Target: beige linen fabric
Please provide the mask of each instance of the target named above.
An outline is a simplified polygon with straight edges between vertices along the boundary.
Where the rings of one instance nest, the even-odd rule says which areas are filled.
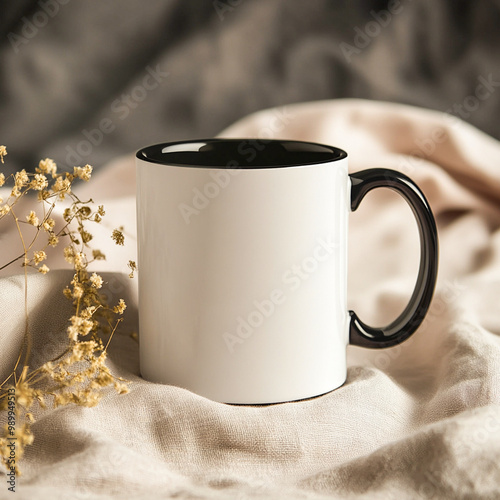
[[[39,413],[33,427],[35,443],[26,451],[15,499],[196,498],[245,498],[476,499],[500,497],[500,144],[452,116],[399,105],[355,100],[338,100],[303,104],[265,111],[246,118],[221,134],[227,137],[281,137],[329,143],[348,150],[351,172],[376,166],[400,170],[415,180],[425,193],[436,215],[440,239],[440,269],[437,290],[427,318],[414,336],[403,345],[381,351],[348,347],[348,376],[345,385],[329,394],[304,401],[259,407],[231,406],[212,402],[180,388],[146,382],[139,377],[138,346],[127,334],[137,328],[136,284],[118,272],[135,251],[133,157],[118,159],[80,191],[107,205],[107,229],[126,224],[128,249],[114,248],[105,232],[96,235],[97,244],[108,256],[105,278],[112,299],[123,297],[129,302],[123,332],[113,340],[109,361],[116,373],[132,381],[129,395],[120,396],[110,392],[96,408],[64,407]],[[397,195],[386,189],[368,194],[358,211],[350,216],[349,257],[349,305],[364,321],[382,325],[403,309],[414,285],[418,263],[418,237],[411,211]],[[54,352],[64,339],[64,326],[70,310],[60,292],[70,276],[67,270],[29,277],[32,328],[36,336],[35,363]],[[13,363],[22,333],[23,278],[17,275],[0,280],[0,376],[4,376]],[[0,241],[2,257],[10,255],[13,237],[3,226]],[[0,476],[0,498],[13,498],[7,490],[5,476]],[[48,266],[63,266],[53,259]]]

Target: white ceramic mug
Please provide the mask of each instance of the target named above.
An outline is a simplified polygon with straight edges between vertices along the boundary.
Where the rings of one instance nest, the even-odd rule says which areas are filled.
[[[387,169],[372,169],[348,175],[347,153],[335,147],[297,141],[245,139],[212,139],[152,145],[137,152],[137,210],[138,220],[140,355],[141,374],[148,380],[180,386],[211,399],[225,403],[260,404],[298,400],[327,393],[343,384],[346,378],[346,344],[378,348],[399,344],[415,331],[423,319],[432,298],[437,272],[437,235],[433,216],[421,191],[407,176]],[[370,328],[346,307],[347,283],[346,273],[348,216],[370,189],[388,186],[403,195],[414,211],[420,231],[421,261],[416,287],[405,311],[386,328]]]

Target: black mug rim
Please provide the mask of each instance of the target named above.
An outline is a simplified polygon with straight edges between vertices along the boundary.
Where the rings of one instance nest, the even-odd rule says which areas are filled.
[[[209,139],[195,139],[154,144],[140,149],[136,154],[137,158],[147,162],[169,166],[218,169],[261,169],[295,167],[335,162],[348,157],[347,153],[341,149],[333,146],[314,142],[285,139],[231,138],[211,138]],[[194,149],[188,150],[178,149],[183,146],[208,147],[207,152]],[[176,147],[176,150],[169,152],[163,150]],[[244,145],[249,147],[243,151]]]

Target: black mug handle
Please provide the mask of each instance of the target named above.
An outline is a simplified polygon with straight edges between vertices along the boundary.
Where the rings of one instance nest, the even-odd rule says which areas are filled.
[[[420,238],[421,257],[416,285],[408,304],[402,313],[395,320],[385,327],[375,328],[368,326],[359,319],[355,312],[349,310],[350,318],[349,343],[353,345],[371,348],[383,348],[393,346],[402,342],[414,333],[422,322],[429,308],[436,282],[438,265],[438,245],[436,225],[433,215],[426,199],[423,194],[413,181],[405,175],[396,171],[382,168],[376,168],[358,172],[350,175],[351,183],[351,211],[356,210],[364,196],[374,188],[385,187],[392,189],[401,194],[409,204],[417,220]]]

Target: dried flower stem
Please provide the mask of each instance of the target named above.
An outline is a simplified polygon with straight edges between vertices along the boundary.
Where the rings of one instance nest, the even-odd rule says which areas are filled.
[[[44,410],[49,399],[54,407],[72,403],[84,406],[93,406],[98,403],[105,388],[111,386],[120,394],[128,392],[127,381],[110,373],[106,364],[107,350],[114,335],[123,318],[116,319],[116,315],[122,315],[127,305],[121,298],[115,306],[108,305],[102,291],[103,280],[96,272],[89,275],[88,267],[93,261],[106,259],[100,250],[91,250],[92,258],[87,256],[92,235],[86,228],[88,222],[99,223],[105,214],[104,206],[92,211],[93,200],[82,201],[71,190],[73,182],[77,179],[87,181],[91,178],[92,166],[74,167],[73,173],[57,173],[57,166],[51,159],[40,160],[34,174],[22,170],[6,177],[0,172],[0,187],[9,181],[13,183],[12,191],[6,203],[0,197],[0,220],[10,214],[16,226],[23,250],[19,256],[0,266],[1,270],[21,260],[24,271],[24,302],[25,332],[18,356],[11,372],[0,385],[0,419],[8,412],[17,424],[15,430],[11,424],[0,427],[0,462],[9,470],[19,474],[19,462],[25,447],[33,442],[30,426],[34,419],[31,409],[36,402]],[[30,329],[28,302],[28,266],[44,274],[50,271],[46,264],[40,265],[47,257],[48,247],[55,247],[63,237],[69,242],[64,248],[64,259],[73,266],[75,272],[71,283],[62,292],[72,302],[74,311],[67,328],[68,344],[52,360],[44,360],[42,365],[30,370],[30,359],[32,352],[32,333]],[[16,204],[30,192],[37,192],[43,215],[39,217],[32,209],[25,219],[18,219]],[[57,202],[70,198],[70,206],[64,210],[64,224],[56,231],[56,223],[51,217]],[[15,434],[17,455],[15,466],[9,465],[7,442]],[[28,245],[20,224],[33,226],[34,234]],[[121,227],[113,231],[112,237],[117,245],[124,245],[124,239]],[[48,237],[41,249],[35,250],[35,245],[44,232]],[[5,146],[0,146],[0,159],[1,163],[7,153]],[[136,268],[135,262],[130,261],[128,266],[132,277]],[[102,335],[109,335],[105,346],[102,339]],[[11,400],[14,393],[15,405]]]
[[[32,343],[29,328],[28,300],[28,287],[27,268],[28,267],[24,266],[24,298],[25,320],[25,331],[22,345],[20,353],[20,357],[25,348],[24,367],[27,367]],[[14,219],[22,244],[24,251],[25,262],[26,262],[28,249],[27,249],[21,229],[19,225],[19,221],[13,210],[11,208],[10,213]],[[15,369],[14,372],[14,380],[16,376]],[[18,362],[16,362],[16,367],[17,369]]]

